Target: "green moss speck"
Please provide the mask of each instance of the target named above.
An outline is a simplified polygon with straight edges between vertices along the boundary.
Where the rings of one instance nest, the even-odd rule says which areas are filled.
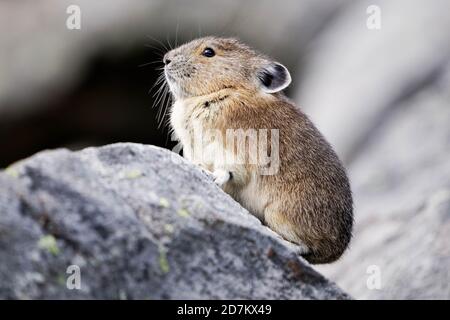
[[[177,211],[177,212],[179,216],[184,217],[189,217],[190,215],[189,211],[186,209],[182,208]]]
[[[133,170],[130,170],[125,173],[125,177],[128,179],[135,179],[143,175],[143,174],[140,170],[136,169],[131,169]]]
[[[161,197],[159,203],[161,207],[168,208],[170,205],[168,199],[167,199],[163,197]]]
[[[66,279],[64,275],[58,275],[57,279],[57,283],[62,286],[66,286]]]
[[[55,256],[59,254],[60,251],[59,250],[56,239],[51,235],[45,235],[47,236],[43,236],[38,242],[38,247],[42,249],[46,250]]]
[[[9,167],[5,169],[5,173],[14,178],[17,178],[19,175],[19,173],[17,169],[12,167]]]
[[[170,224],[165,224],[164,226],[164,230],[168,233],[173,233],[174,231],[174,226]]]
[[[165,250],[162,246],[160,247],[159,248],[159,263],[161,271],[165,274],[167,274],[169,271],[169,264],[167,259],[166,248]]]

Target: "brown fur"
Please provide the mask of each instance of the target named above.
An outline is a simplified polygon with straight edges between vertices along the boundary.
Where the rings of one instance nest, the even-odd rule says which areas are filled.
[[[224,190],[275,231],[288,240],[307,247],[304,257],[312,263],[327,263],[338,259],[349,245],[353,223],[351,190],[344,168],[333,150],[320,133],[304,114],[280,92],[268,94],[261,89],[261,84],[256,75],[259,69],[272,61],[236,40],[208,37],[192,41],[168,53],[165,57],[173,61],[166,68],[166,76],[176,101],[172,117],[172,126],[185,148],[190,147],[193,123],[199,123],[204,128],[215,128],[220,130],[224,136],[227,129],[279,129],[279,151],[280,165],[279,172],[274,175],[261,175],[261,166],[253,164],[228,164],[224,168],[233,173],[233,178],[223,186]],[[212,47],[217,54],[211,58],[200,55],[205,47]],[[197,163],[209,170],[216,170],[217,163]],[[235,154],[237,150],[227,150]]]

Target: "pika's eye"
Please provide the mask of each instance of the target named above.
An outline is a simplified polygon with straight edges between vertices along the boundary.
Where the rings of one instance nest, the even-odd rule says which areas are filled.
[[[204,49],[202,53],[203,56],[208,57],[213,57],[215,55],[215,51],[211,48],[208,47]]]

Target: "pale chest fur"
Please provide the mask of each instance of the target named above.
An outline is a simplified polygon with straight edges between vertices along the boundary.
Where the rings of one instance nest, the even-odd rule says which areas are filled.
[[[185,146],[189,143],[190,139],[189,120],[190,117],[188,112],[186,112],[184,105],[181,101],[176,101],[172,107],[170,120],[172,129],[173,129],[176,136],[179,141]]]
[[[214,110],[202,107],[202,105],[194,102],[189,103],[185,101],[176,101],[172,107],[171,118],[171,124],[175,134],[183,147],[183,152],[185,157],[194,163],[212,171],[223,163],[222,154],[225,159],[227,152],[224,144],[218,136],[219,131],[214,128],[204,129],[207,127],[205,122],[210,121],[214,114]]]
[[[194,163],[212,172],[218,169],[225,169],[237,175],[241,174],[248,176],[248,180],[246,184],[237,188],[232,184],[225,187],[225,190],[235,196],[243,206],[262,219],[264,212],[264,208],[268,201],[267,196],[258,186],[258,175],[254,172],[241,172],[248,169],[238,161],[232,151],[227,149],[225,140],[214,137],[215,131],[214,126],[209,126],[211,129],[204,129],[208,126],[206,122],[214,118],[214,109],[203,108],[197,103],[188,103],[182,100],[177,102],[172,106],[171,119],[171,124],[178,140],[182,143],[184,157]]]

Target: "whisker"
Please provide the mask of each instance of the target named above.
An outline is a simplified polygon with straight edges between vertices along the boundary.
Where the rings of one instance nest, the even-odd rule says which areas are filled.
[[[162,48],[160,47],[162,46],[157,46],[149,44],[144,44],[144,47],[151,49],[157,50],[160,54],[164,55],[166,51]]]
[[[154,95],[160,92],[165,84],[164,82],[163,84],[162,82],[164,81],[165,82],[165,80],[164,75],[160,75],[162,76],[159,76],[157,80],[156,80],[154,85],[152,86],[152,90],[155,86],[159,86],[159,87],[159,88],[156,92],[152,97],[156,96]],[[162,83],[162,85],[160,86],[159,85],[161,84]]]
[[[160,91],[163,93],[155,100],[154,106],[158,107],[157,113],[156,116],[157,121],[158,125],[158,129],[159,127],[159,121],[161,114],[162,110],[161,105],[161,98],[164,97],[165,88],[164,91]]]
[[[164,107],[163,117],[162,115],[160,126],[164,123],[164,119],[170,120],[169,119],[167,116],[167,112],[172,101],[171,96],[169,91],[168,89],[166,94],[167,96],[167,100]]]
[[[171,51],[173,48],[169,40],[169,35],[166,36],[166,41]]]
[[[148,94],[150,94],[153,89],[161,83],[164,79],[164,75],[162,72],[158,77],[157,79],[150,89],[149,88]]]
[[[167,107],[167,103],[169,102],[168,97],[168,88],[166,87],[164,91],[164,97],[162,101],[162,106],[159,111],[160,111],[158,118],[158,129],[160,128],[163,122],[165,115],[165,111]]]
[[[148,38],[159,43],[159,44],[167,51],[165,52],[170,51],[164,43],[160,40],[156,38],[152,37],[148,35],[147,36]]]
[[[162,96],[163,96],[162,93],[165,89],[165,83],[162,83],[159,88],[156,92],[157,93],[153,94],[152,98],[155,98],[153,107],[158,106],[160,104]]]
[[[202,29],[200,23],[200,21],[198,21],[198,37],[202,37]]]
[[[148,62],[138,65],[138,67],[143,67],[154,64],[158,64],[156,63],[160,64],[163,62],[159,61],[150,61],[152,62]]]
[[[175,36],[175,47],[179,46],[178,45],[178,35],[179,25],[179,21],[177,18],[177,22]]]

